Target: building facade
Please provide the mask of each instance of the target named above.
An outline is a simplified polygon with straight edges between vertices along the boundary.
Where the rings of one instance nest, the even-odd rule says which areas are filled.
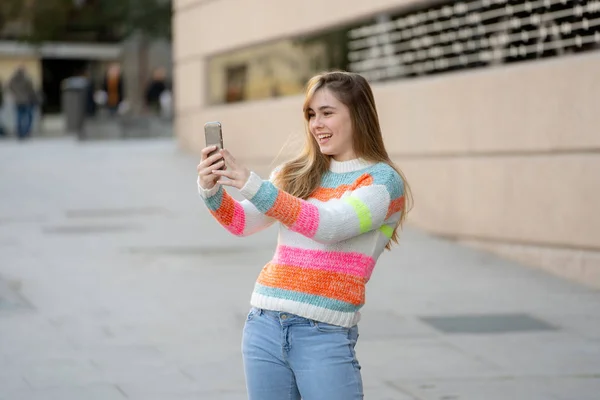
[[[109,66],[119,65],[123,80],[123,99],[132,114],[144,113],[144,98],[151,76],[156,69],[164,70],[169,78],[172,74],[170,31],[170,14],[162,11],[169,11],[169,1],[161,0],[144,2],[146,14],[140,14],[135,2],[110,2],[90,0],[81,0],[53,5],[44,0],[15,1],[0,5],[0,82],[6,82],[19,66],[24,66],[44,100],[41,109],[43,118],[37,118],[37,126],[44,125],[40,131],[64,132],[62,117],[62,90],[65,79],[75,76],[85,75],[90,80],[93,90],[102,90]],[[4,121],[9,128],[14,127],[14,114],[10,96],[6,96]],[[89,106],[89,111],[93,111],[93,106]]]
[[[204,146],[203,123],[215,119],[223,123],[225,146],[250,167],[264,174],[279,161],[294,153],[303,133],[301,90],[307,78],[323,69],[346,69],[362,73],[372,82],[388,151],[407,176],[414,192],[415,206],[408,218],[409,223],[430,233],[471,245],[600,288],[600,214],[595,209],[600,202],[600,114],[597,109],[600,90],[600,0],[486,0],[443,2],[376,0],[369,1],[343,0],[293,2],[272,0],[175,0],[174,5],[174,57],[177,135],[181,147],[197,153]]]

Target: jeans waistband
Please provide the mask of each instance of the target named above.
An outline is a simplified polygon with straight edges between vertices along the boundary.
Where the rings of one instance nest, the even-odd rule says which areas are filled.
[[[257,315],[264,315],[272,319],[276,320],[280,322],[289,324],[293,323],[298,324],[308,324],[315,325],[316,321],[303,317],[297,315],[292,313],[280,311],[269,310],[253,307],[253,310],[259,314]]]

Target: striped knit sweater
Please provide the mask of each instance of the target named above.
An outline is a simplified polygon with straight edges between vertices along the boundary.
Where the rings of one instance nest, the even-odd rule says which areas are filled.
[[[271,180],[263,180],[253,172],[241,192],[246,200],[238,203],[219,184],[207,191],[198,185],[200,195],[204,200],[213,216],[231,233],[241,236],[249,235],[266,228],[276,221],[280,222],[278,244],[273,258],[262,270],[255,285],[251,300],[253,306],[264,309],[287,312],[318,321],[346,327],[354,326],[360,318],[359,310],[365,304],[365,286],[371,275],[376,262],[391,237],[404,205],[404,184],[397,172],[385,163],[372,164],[361,159],[339,162],[332,159],[329,171],[323,175],[321,186],[306,200],[299,199],[275,187]]]

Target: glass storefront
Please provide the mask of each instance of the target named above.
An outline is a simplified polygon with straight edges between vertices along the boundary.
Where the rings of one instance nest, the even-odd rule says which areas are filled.
[[[460,70],[560,56],[597,49],[600,45],[600,0],[536,0],[530,1],[488,0],[439,4],[428,8],[381,15],[364,21],[303,37],[279,40],[211,57],[208,61],[209,104],[217,104],[264,99],[301,93],[306,81],[316,73],[326,70],[339,69],[361,73],[371,82],[408,79]]]

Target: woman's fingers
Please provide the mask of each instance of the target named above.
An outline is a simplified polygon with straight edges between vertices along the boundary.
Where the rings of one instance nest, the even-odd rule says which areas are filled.
[[[222,177],[218,177],[220,178],[215,182],[217,183],[226,186],[234,187],[239,189],[239,185],[236,182],[236,181]]]
[[[213,174],[213,170],[217,169],[223,166],[226,163],[222,160],[212,164],[208,165],[204,165],[200,164],[198,167],[198,173],[201,175],[208,175]]]
[[[224,170],[213,169],[211,172],[212,173],[215,175],[216,175],[228,178],[234,180],[236,175],[234,170],[230,169]]]
[[[228,150],[224,149],[220,151],[220,153],[228,165],[235,166],[236,164],[236,160],[231,154]]]
[[[218,152],[217,152],[211,156],[208,156],[209,153],[216,150],[216,146],[211,146],[204,148],[201,152],[201,162],[197,165],[197,170],[200,175],[203,169],[212,169],[213,164],[217,162],[222,159],[222,155]]]
[[[239,183],[237,178],[239,174],[234,170],[229,169],[225,170],[213,170],[212,173],[218,177],[217,183],[224,185],[239,188],[241,187]]]
[[[208,154],[216,149],[216,146],[210,146],[202,150],[202,162],[198,165],[198,169],[202,168],[208,168],[209,166],[213,166],[216,162],[222,159],[224,160],[226,164],[234,166],[235,164],[235,158],[226,150],[222,150],[217,152],[211,156],[208,156]]]
[[[212,166],[217,162],[221,160],[222,160],[222,156],[218,153],[217,153],[201,161],[201,163],[197,166],[199,173],[201,169],[207,168],[212,169]]]
[[[205,160],[204,163],[208,166],[217,163],[215,162],[223,160],[222,154],[216,153]]]
[[[201,152],[201,160],[203,161],[208,158],[208,154],[213,151],[217,149],[217,146],[212,145],[212,146],[205,147]]]
[[[246,168],[237,164],[236,160],[229,151],[223,149],[211,156],[207,155],[216,148],[212,147],[208,147],[202,150],[203,158],[202,162],[197,167],[199,176],[206,181],[215,181],[220,184],[237,188],[242,188],[248,178],[249,172]],[[227,169],[220,169],[226,165]]]

